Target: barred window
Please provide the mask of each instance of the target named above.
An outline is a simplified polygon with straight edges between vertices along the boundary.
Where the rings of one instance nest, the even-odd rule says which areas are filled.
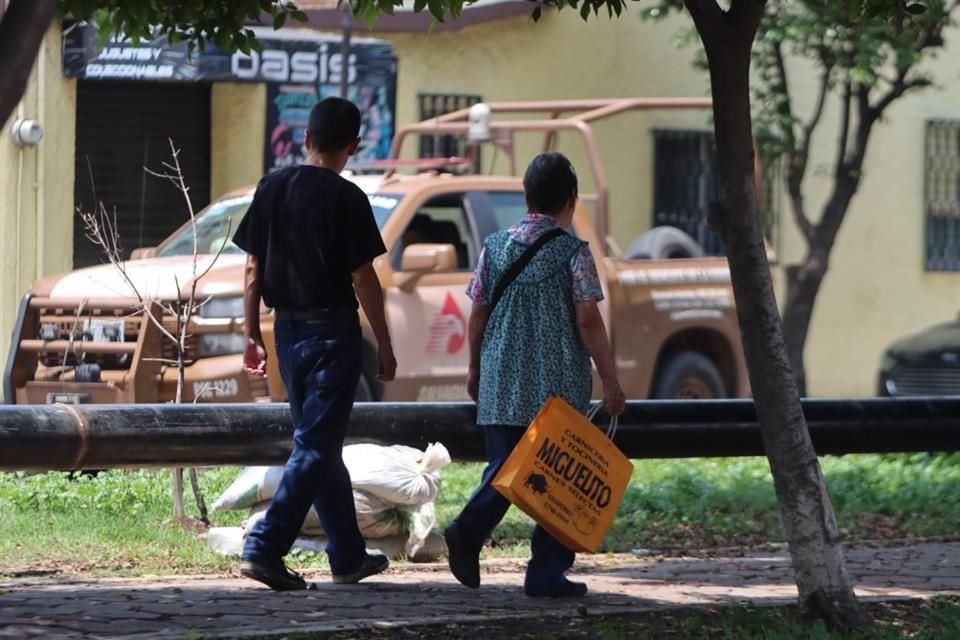
[[[717,161],[713,134],[706,131],[688,130],[653,130],[654,140],[654,197],[653,226],[665,225],[679,228],[697,241],[707,255],[725,255],[723,241],[708,227],[707,216],[709,203],[717,199]]]
[[[927,271],[960,271],[960,120],[932,120],[927,122],[925,140],[925,182],[924,186],[925,226],[925,265]]]
[[[705,255],[718,256],[725,255],[725,248],[721,239],[709,226],[707,218],[709,204],[718,198],[718,164],[713,132],[698,130],[654,129],[654,197],[653,226],[665,225],[677,227],[695,239],[703,248]],[[778,198],[780,177],[779,162],[763,163],[760,203],[762,231],[767,241],[776,246],[777,232],[775,204]]]
[[[465,94],[418,93],[419,120],[425,120],[470,107],[482,101],[482,97],[478,95]],[[465,154],[464,142],[461,138],[451,135],[420,135],[419,157],[424,158],[437,158],[461,156]],[[480,166],[479,149],[476,149],[475,165]]]

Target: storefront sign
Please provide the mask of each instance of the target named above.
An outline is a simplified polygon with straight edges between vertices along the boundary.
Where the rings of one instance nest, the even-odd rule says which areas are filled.
[[[186,43],[170,44],[164,36],[136,44],[121,36],[112,36],[102,48],[97,48],[98,34],[94,26],[75,24],[65,29],[64,74],[70,77],[92,80],[133,80],[187,82],[231,81],[267,83],[265,170],[270,171],[299,163],[305,155],[303,148],[304,130],[310,109],[319,99],[338,94],[342,74],[347,73],[349,98],[361,108],[363,115],[360,149],[353,162],[360,164],[388,157],[393,132],[396,94],[397,61],[388,42],[361,38],[352,40],[348,62],[344,64],[339,37],[302,30],[273,30],[259,27],[253,28],[263,49],[248,54],[227,52],[211,44],[189,55]]]

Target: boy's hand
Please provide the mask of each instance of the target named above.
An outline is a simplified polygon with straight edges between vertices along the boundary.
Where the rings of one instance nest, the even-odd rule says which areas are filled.
[[[472,367],[468,370],[467,379],[467,391],[469,396],[475,403],[478,402],[479,391],[480,371],[478,367]]]
[[[397,366],[397,362],[391,344],[387,343],[386,345],[381,345],[378,349],[378,369],[377,380],[380,382],[388,382],[394,380]]]
[[[612,416],[619,416],[624,411],[626,398],[617,380],[608,383],[604,383],[604,406],[607,412]]]
[[[244,370],[249,374],[258,377],[264,377],[266,374],[266,368],[267,360],[266,351],[261,341],[258,341],[252,338],[248,338],[243,357]]]

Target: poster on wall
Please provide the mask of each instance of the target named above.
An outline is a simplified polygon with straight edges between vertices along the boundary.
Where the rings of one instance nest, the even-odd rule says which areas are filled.
[[[358,152],[351,160],[351,166],[361,167],[375,160],[388,158],[394,130],[396,90],[396,61],[389,44],[370,40],[352,44],[348,70],[348,97],[360,108],[362,116],[360,134],[361,142]],[[266,122],[265,171],[270,172],[302,162],[307,156],[303,144],[310,109],[317,101],[327,97],[340,95],[339,74],[330,73],[328,77],[336,76],[337,82],[293,83],[269,83],[267,89]]]

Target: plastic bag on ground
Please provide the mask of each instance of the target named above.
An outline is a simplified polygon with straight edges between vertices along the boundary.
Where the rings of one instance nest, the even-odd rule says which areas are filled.
[[[439,442],[428,446],[425,451],[401,445],[385,446],[370,444],[357,444],[344,447],[343,458],[350,474],[353,488],[361,490],[395,504],[410,505],[420,505],[435,499],[440,487],[440,469],[450,463],[450,456],[446,448]],[[231,510],[247,508],[272,499],[282,477],[283,467],[247,467],[213,504],[213,511]]]
[[[361,491],[354,491],[354,498],[359,529],[365,539],[374,539],[395,535],[406,534],[408,530],[408,521],[411,519],[407,512],[376,497]],[[311,507],[300,530],[303,536],[325,536],[315,509]],[[271,502],[263,502],[253,507],[249,516],[243,524],[244,534],[263,517]]]
[[[415,562],[432,562],[447,552],[445,542],[442,536],[435,532],[431,532],[418,552],[412,556],[407,552],[408,538],[403,534],[367,541],[367,553],[383,553],[393,560],[405,557]],[[207,531],[208,546],[218,554],[226,556],[239,556],[242,552],[244,541],[244,530],[239,527],[215,527]],[[293,544],[293,549],[303,549],[319,553],[324,551],[326,546],[326,538],[301,535]]]
[[[212,511],[220,511],[244,509],[272,499],[279,485],[283,472],[283,467],[273,466],[252,466],[245,469],[212,505]]]
[[[344,447],[343,458],[350,473],[353,488],[365,491],[395,504],[417,506],[435,500],[440,488],[440,477],[439,470],[451,461],[449,453],[441,443],[433,443],[424,451],[400,445],[386,447],[372,444],[358,444]]]

